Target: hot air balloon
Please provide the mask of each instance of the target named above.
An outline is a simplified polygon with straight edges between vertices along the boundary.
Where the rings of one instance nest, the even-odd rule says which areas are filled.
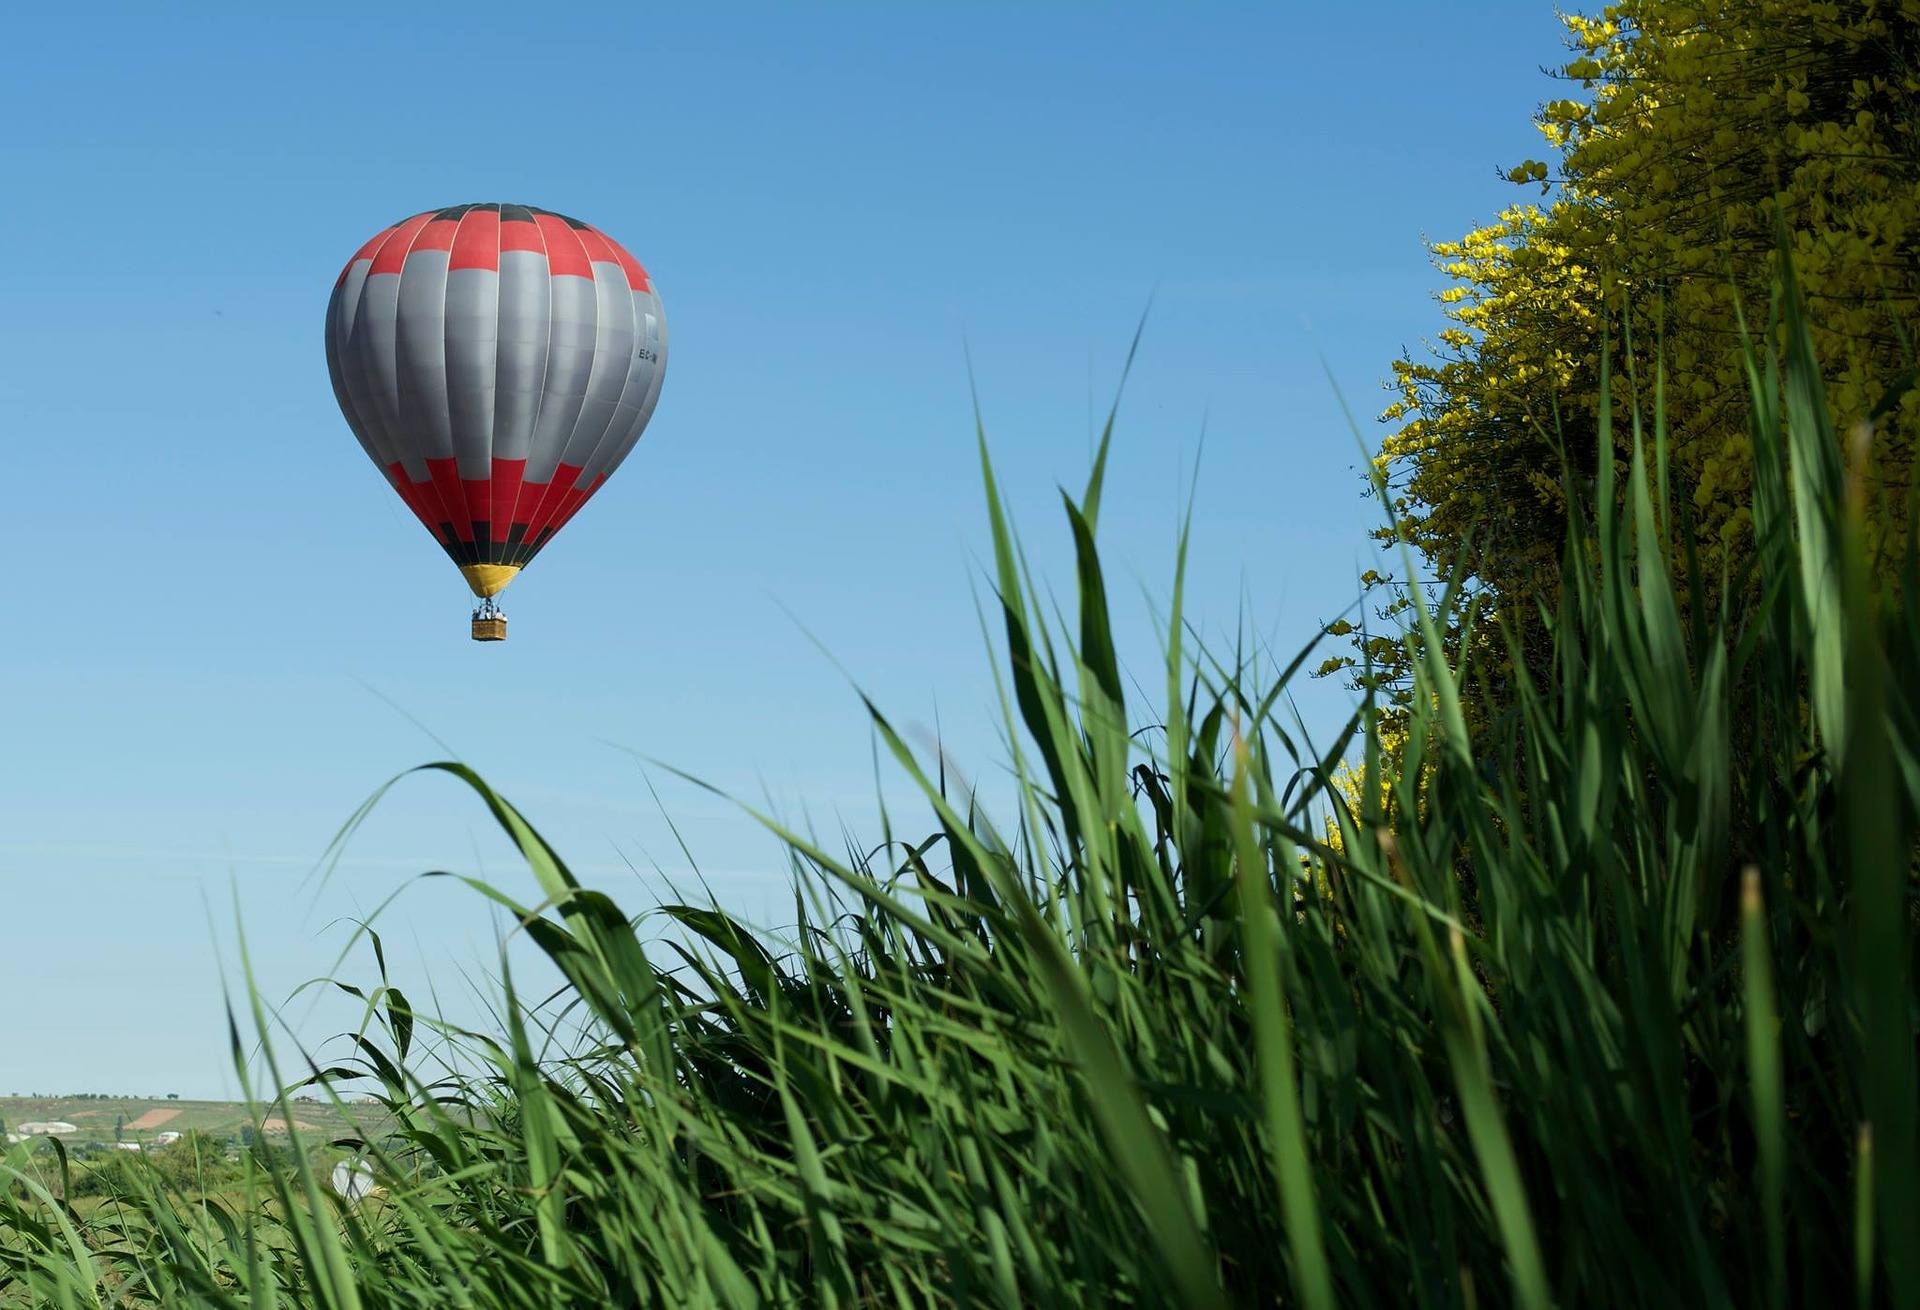
[[[382,230],[357,251],[336,282],[326,318],[327,359],[336,397],[361,446],[462,572],[475,597],[473,639],[504,640],[506,623],[495,598],[601,486],[634,447],[655,409],[666,365],[667,333],[661,302],[646,271],[622,246],[586,223],[541,209],[514,204],[469,204],[422,212]]]

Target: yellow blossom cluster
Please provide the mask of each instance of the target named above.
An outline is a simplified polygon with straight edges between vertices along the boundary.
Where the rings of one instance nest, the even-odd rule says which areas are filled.
[[[1565,534],[1558,447],[1582,473],[1595,471],[1598,365],[1605,342],[1614,349],[1618,417],[1638,398],[1651,415],[1653,358],[1664,357],[1674,491],[1689,500],[1707,578],[1742,544],[1752,483],[1739,308],[1763,331],[1783,226],[1810,312],[1838,432],[1873,414],[1911,364],[1920,324],[1920,0],[1619,0],[1595,16],[1567,16],[1570,56],[1559,72],[1574,95],[1545,103],[1535,120],[1558,164],[1526,160],[1507,175],[1552,200],[1509,208],[1496,223],[1431,249],[1452,285],[1439,295],[1448,321],[1431,359],[1398,361],[1387,419],[1399,424],[1375,463],[1411,540],[1435,560],[1452,560],[1470,540],[1472,573],[1496,595],[1557,566]],[[1871,473],[1892,504],[1882,529],[1899,537],[1920,409],[1919,387],[1881,416],[1870,449]],[[1638,377],[1625,378],[1623,342],[1631,331]],[[1624,473],[1628,427],[1619,423],[1614,455]]]

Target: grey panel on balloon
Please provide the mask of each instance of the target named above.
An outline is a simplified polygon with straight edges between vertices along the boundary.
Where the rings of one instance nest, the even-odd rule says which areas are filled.
[[[652,302],[648,293],[625,289],[621,293],[627,300],[635,320],[635,335],[629,350],[626,374],[617,408],[583,471],[583,476],[590,480],[611,473],[633,444],[639,427],[645,424],[644,404],[651,387],[656,365],[645,310]]]
[[[552,281],[546,256],[541,252],[513,250],[499,254],[497,333],[498,339],[492,452],[496,459],[526,460],[544,386],[550,333],[549,314]]]
[[[393,459],[402,462],[410,481],[424,481],[428,476],[424,460],[400,428],[398,369],[396,355],[396,322],[400,275],[383,273],[368,276],[358,306],[351,338],[344,353],[351,379],[364,389],[355,399],[364,401],[360,412],[368,419],[370,428],[380,432]]]
[[[368,455],[383,468],[392,462],[381,431],[374,427],[361,409],[372,407],[365,397],[365,389],[347,359],[355,317],[371,260],[363,259],[353,263],[336,286],[329,304],[325,334],[327,362],[336,398],[351,429]]]
[[[446,393],[453,450],[462,479],[490,478],[494,431],[494,394],[498,347],[499,275],[490,269],[461,268],[446,275],[445,332]]]
[[[656,292],[649,290],[648,295],[650,305],[641,313],[647,325],[648,336],[657,357],[654,363],[654,371],[648,393],[642,405],[642,425],[649,421],[655,409],[667,366],[668,350],[668,332],[662,304]]]
[[[382,469],[399,458],[391,431],[374,400],[374,381],[367,368],[367,341],[365,337],[365,317],[371,308],[365,292],[372,259],[357,259],[334,291],[333,314],[326,326],[326,337],[339,370],[334,379],[334,389],[346,393],[348,422],[362,445]]]
[[[636,412],[629,432],[609,464],[609,472],[622,461],[641,437],[653,414],[665,374],[667,354],[666,324],[658,296],[651,290],[636,295],[635,306],[642,330],[637,349],[647,351],[653,357],[645,361],[647,370],[645,390],[636,398]]]
[[[583,486],[595,464],[595,454],[606,436],[627,381],[635,343],[632,297],[623,271],[616,263],[594,263],[597,324],[593,364],[581,410],[560,460],[563,464],[582,466]]]
[[[600,457],[599,473],[612,474],[637,444],[653,413],[664,377],[667,355],[665,321],[657,295],[650,292],[639,292],[634,295],[635,310],[644,323],[644,330],[636,344],[636,365],[644,369],[644,387],[629,416],[624,405],[622,417],[626,425],[618,440],[608,442]],[[640,349],[650,350],[655,356],[651,362],[640,358]]]
[[[359,288],[350,301],[344,293],[339,302],[342,313],[335,346],[340,366],[339,383],[350,399],[356,432],[370,449],[379,451],[389,464],[400,456],[375,393],[379,381],[370,371],[368,320],[380,295],[379,284],[368,276],[371,260],[349,271],[348,283]]]
[[[551,278],[551,339],[548,350],[545,391],[532,436],[526,477],[529,481],[546,482],[552,478],[581,407],[593,366],[597,333],[597,298],[591,279],[568,275]]]
[[[454,456],[447,388],[445,324],[449,253],[442,250],[414,250],[407,255],[400,278],[397,333],[399,412],[403,432],[428,460],[448,458]]]

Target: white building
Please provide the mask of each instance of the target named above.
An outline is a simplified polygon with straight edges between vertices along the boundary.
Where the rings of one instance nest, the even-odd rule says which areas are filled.
[[[350,1202],[362,1200],[374,1190],[375,1175],[369,1162],[359,1161],[342,1161],[336,1164],[331,1175],[332,1189],[340,1196]]]
[[[14,1132],[23,1138],[34,1136],[64,1136],[78,1132],[77,1125],[63,1121],[32,1121],[18,1125]]]

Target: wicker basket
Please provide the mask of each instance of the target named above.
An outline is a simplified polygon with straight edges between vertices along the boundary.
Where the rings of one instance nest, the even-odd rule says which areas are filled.
[[[472,639],[476,641],[504,641],[507,636],[507,620],[503,617],[477,617],[472,620]]]

